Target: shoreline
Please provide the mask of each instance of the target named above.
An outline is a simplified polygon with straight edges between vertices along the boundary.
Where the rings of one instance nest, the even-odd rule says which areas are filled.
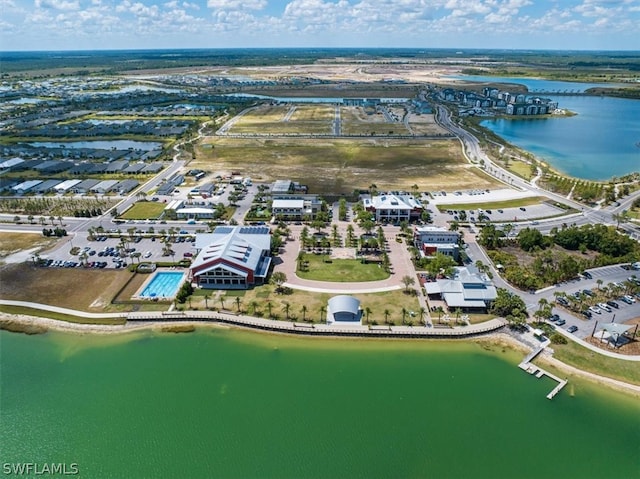
[[[193,332],[198,328],[203,326],[217,329],[235,329],[255,332],[261,334],[271,334],[296,336],[288,333],[269,331],[262,331],[240,326],[223,324],[215,322],[195,321],[161,321],[129,322],[122,325],[102,325],[79,323],[68,323],[52,319],[25,315],[13,315],[8,313],[0,312],[0,329],[15,333],[28,334],[43,334],[50,331],[83,335],[109,335],[124,334],[147,331],[175,334]],[[562,362],[550,355],[546,354],[540,358],[541,361],[561,371],[609,388],[621,392],[640,397],[640,385],[636,385],[586,371],[581,370]],[[490,346],[507,347],[525,355],[531,351],[531,347],[505,332],[492,332],[470,338],[460,338],[450,337],[439,339],[426,339],[426,341],[440,341],[444,340],[469,341],[487,345],[486,350],[495,352]],[[394,340],[394,338],[369,338],[375,340]],[[335,339],[349,340],[343,336]],[[6,326],[18,326],[14,330]]]

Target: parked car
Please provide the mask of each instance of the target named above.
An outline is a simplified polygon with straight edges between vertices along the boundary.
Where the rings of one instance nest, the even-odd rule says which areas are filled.
[[[558,314],[552,314],[549,319],[549,321],[554,322],[555,322],[561,319],[560,318]]]
[[[619,304],[612,300],[608,300],[606,303],[607,305],[612,307],[616,309],[619,309]]]
[[[601,303],[603,302],[597,304],[597,306],[601,309],[607,312],[611,312],[612,311],[610,307],[605,303]]]
[[[592,279],[592,274],[587,271],[584,271],[582,274],[585,278],[590,279]]]
[[[636,301],[636,299],[632,296],[627,294],[627,295],[623,296],[632,302],[633,303],[637,302]]]
[[[601,314],[602,314],[602,311],[596,306],[590,306],[589,309],[592,313]]]
[[[592,318],[592,314],[589,310],[585,310],[581,313],[588,319],[590,319]]]
[[[574,332],[578,331],[578,327],[574,325],[573,325],[566,329],[570,333],[576,333]]]
[[[583,293],[588,296],[593,297],[594,295],[593,291],[592,291],[589,289],[585,289],[584,288]]]
[[[629,305],[633,304],[633,301],[625,296],[623,296],[618,299],[623,302]]]
[[[193,257],[193,253],[189,252],[186,252],[182,255],[185,257]]]
[[[562,326],[567,323],[566,322],[564,319],[561,319],[556,322],[556,323],[558,326]]]

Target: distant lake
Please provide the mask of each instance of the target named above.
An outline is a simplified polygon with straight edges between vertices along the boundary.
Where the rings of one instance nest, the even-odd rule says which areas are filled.
[[[572,117],[550,117],[526,119],[486,119],[480,124],[511,143],[534,154],[557,170],[574,177],[591,180],[607,180],[614,176],[620,176],[640,170],[640,120],[640,100],[616,98],[612,97],[545,95],[559,102],[559,109],[567,109],[578,114]],[[459,76],[455,78],[471,81],[502,83],[521,83],[531,90],[560,91],[580,91],[599,86],[616,86],[612,84],[565,82],[513,77]]]
[[[557,170],[574,177],[592,180],[607,180],[614,176],[620,176],[640,170],[640,124],[638,120],[640,112],[640,100],[635,100],[607,97],[579,96],[558,96],[553,98],[559,102],[559,108],[567,109],[578,114],[572,117],[553,117],[541,119],[490,119],[482,121],[481,125],[489,129],[506,140],[534,154]]]
[[[137,150],[148,151],[161,149],[163,143],[155,142],[146,142],[126,140],[115,140],[111,141],[89,141],[55,142],[32,142],[27,144],[35,147],[54,148],[84,149],[121,150]]]
[[[52,334],[29,336],[0,331],[2,372],[0,382],[2,462],[77,463],[82,478],[364,478],[531,479],[545,477],[569,479],[637,477],[640,436],[640,401],[573,378],[551,402],[546,396],[556,384],[549,379],[537,379],[516,367],[523,355],[495,346],[491,352],[472,342],[298,338],[225,329],[208,329],[185,335],[142,333],[108,337]]]

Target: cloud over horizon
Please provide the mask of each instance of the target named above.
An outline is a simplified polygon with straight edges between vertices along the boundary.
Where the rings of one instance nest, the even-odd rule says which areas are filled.
[[[3,16],[0,49],[5,50],[59,50],[171,48],[281,47],[369,47],[463,48],[640,50],[640,0],[190,0],[0,0]]]

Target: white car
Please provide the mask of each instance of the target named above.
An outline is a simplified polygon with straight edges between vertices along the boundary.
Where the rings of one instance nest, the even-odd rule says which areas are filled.
[[[612,311],[610,307],[607,304],[603,303],[598,303],[597,307],[598,306],[601,309],[607,312],[611,312]]]
[[[149,251],[148,251],[144,253],[143,257],[146,258],[147,258],[151,257],[152,253]]]
[[[592,306],[588,308],[589,310],[590,311],[597,314],[602,314],[602,313],[601,309],[596,306]]]
[[[637,302],[636,301],[636,300],[633,296],[629,295],[625,295],[624,297],[633,303]]]

